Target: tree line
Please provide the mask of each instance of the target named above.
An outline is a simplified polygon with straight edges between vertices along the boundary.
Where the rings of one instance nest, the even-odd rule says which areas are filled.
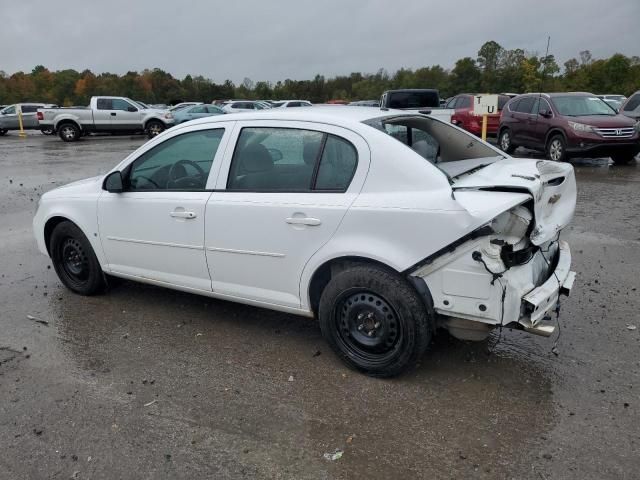
[[[149,103],[173,104],[188,100],[208,102],[218,99],[306,99],[318,104],[332,99],[349,100],[377,99],[384,90],[399,88],[437,88],[443,98],[463,92],[499,93],[504,92],[521,93],[539,91],[587,91],[595,93],[616,93],[628,95],[640,88],[640,57],[615,54],[605,59],[594,59],[588,50],[579,52],[579,57],[568,59],[561,69],[553,55],[540,55],[520,49],[507,50],[494,41],[488,41],[481,46],[475,57],[460,58],[450,70],[437,65],[413,69],[402,68],[391,74],[383,69],[370,74],[355,72],[349,75],[330,78],[318,74],[312,80],[256,81],[246,78],[238,86],[229,80],[219,84],[205,77],[188,75],[182,79],[175,78],[169,73],[157,68],[140,72],[130,71],[123,75],[108,73],[95,74],[89,70],[79,72],[72,69],[52,71],[41,65],[37,66],[29,73],[19,72],[9,75],[0,70],[0,103],[6,104],[24,101],[38,101],[68,106],[75,105],[86,105],[92,95],[107,95],[124,96]]]

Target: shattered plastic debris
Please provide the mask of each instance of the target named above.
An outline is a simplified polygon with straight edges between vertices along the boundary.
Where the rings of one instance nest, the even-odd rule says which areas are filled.
[[[629,330],[636,330],[637,327],[634,325],[628,324],[626,328]]]
[[[288,380],[289,382],[293,382],[294,381],[294,377],[292,375],[290,376],[289,376]]]
[[[326,460],[333,461],[339,460],[343,455],[343,451],[339,449],[337,449],[332,453],[325,453],[323,456]]]
[[[156,401],[158,400],[153,400],[149,402],[144,404],[144,407],[148,407],[158,402]]]
[[[38,323],[49,326],[49,322],[45,320],[41,319],[38,318],[31,315],[27,315],[27,319],[28,319],[37,323]]]

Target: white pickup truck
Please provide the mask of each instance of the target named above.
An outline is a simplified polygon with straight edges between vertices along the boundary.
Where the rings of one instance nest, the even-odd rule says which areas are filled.
[[[38,110],[37,117],[41,128],[52,128],[64,142],[72,142],[78,140],[82,135],[93,132],[121,133],[128,132],[146,132],[150,137],[154,137],[166,129],[174,125],[174,119],[171,113],[163,110],[147,109],[127,97],[93,96],[88,107],[52,108],[42,108]]]

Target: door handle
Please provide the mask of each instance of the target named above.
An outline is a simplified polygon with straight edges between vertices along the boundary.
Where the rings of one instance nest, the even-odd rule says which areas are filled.
[[[196,213],[188,211],[172,211],[170,214],[171,217],[176,218],[189,219],[193,219],[197,217]]]
[[[110,114],[111,116],[115,116],[118,115],[114,112],[111,112]]]
[[[287,224],[297,225],[318,226],[322,223],[320,219],[309,217],[289,217],[285,220]]]

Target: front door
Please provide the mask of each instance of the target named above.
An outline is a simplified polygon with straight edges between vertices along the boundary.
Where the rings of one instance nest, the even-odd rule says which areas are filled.
[[[205,209],[210,193],[208,182],[215,182],[223,144],[228,136],[223,127],[200,126],[197,130],[177,134],[141,154],[123,170],[125,192],[119,193],[103,192],[99,199],[98,218],[101,241],[108,264],[107,271],[117,274],[168,283],[182,288],[211,291],[211,282],[204,252]]]
[[[347,210],[356,197],[369,165],[369,149],[363,139],[355,133],[332,126],[304,122],[255,121],[238,123],[230,144],[236,148],[228,148],[215,191],[209,200],[206,216],[206,255],[212,278],[214,292],[220,295],[295,308],[301,306],[300,279],[305,264],[334,234]]]
[[[142,130],[142,115],[137,107],[131,103],[123,99],[117,98],[112,99],[112,109],[111,126],[112,130],[129,131]]]

